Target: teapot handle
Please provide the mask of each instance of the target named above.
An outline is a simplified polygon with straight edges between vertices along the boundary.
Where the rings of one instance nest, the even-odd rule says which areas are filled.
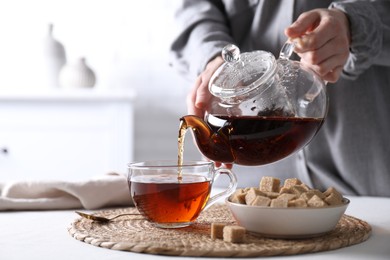
[[[279,59],[281,59],[288,60],[291,56],[294,50],[295,46],[295,42],[289,39],[289,40],[286,41],[282,47],[279,55]],[[326,81],[324,81],[324,84],[326,85],[329,83]]]
[[[295,47],[295,43],[292,41],[288,40],[282,47],[280,52],[279,59],[281,59],[288,60],[291,56],[293,52]]]

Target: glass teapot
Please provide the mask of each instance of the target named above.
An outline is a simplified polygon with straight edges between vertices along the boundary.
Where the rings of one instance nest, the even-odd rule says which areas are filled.
[[[210,160],[223,163],[231,163],[243,165],[262,165],[274,162],[284,158],[301,149],[311,141],[320,128],[326,115],[328,106],[325,82],[314,72],[300,63],[289,59],[294,49],[294,43],[287,42],[282,48],[278,60],[269,52],[259,50],[240,54],[240,50],[234,45],[227,45],[222,51],[222,56],[225,62],[216,70],[209,82],[209,87],[212,97],[204,119],[192,115],[188,115],[181,118],[181,129],[192,129],[197,146],[202,154]]]

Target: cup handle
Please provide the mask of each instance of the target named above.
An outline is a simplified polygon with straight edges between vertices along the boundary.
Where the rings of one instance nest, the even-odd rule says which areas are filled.
[[[208,208],[212,205],[218,200],[223,197],[226,197],[231,195],[232,194],[233,194],[237,187],[237,178],[235,174],[231,170],[224,168],[220,168],[215,170],[215,175],[213,181],[213,182],[222,174],[227,174],[230,179],[230,182],[228,188],[224,191],[217,194],[210,198],[206,204],[203,210],[204,210]]]

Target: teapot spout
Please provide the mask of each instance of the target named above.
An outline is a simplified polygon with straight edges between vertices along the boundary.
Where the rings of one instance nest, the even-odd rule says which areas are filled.
[[[216,162],[227,163],[233,163],[234,159],[229,142],[229,137],[222,131],[218,131],[218,128],[215,132],[202,118],[192,115],[187,115],[180,118],[181,123],[179,135],[189,128],[192,130],[195,141],[198,148],[203,155],[207,158],[211,160]]]

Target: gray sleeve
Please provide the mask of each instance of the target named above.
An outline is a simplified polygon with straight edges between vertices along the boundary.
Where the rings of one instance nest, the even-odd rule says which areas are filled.
[[[342,76],[349,79],[355,79],[373,65],[390,66],[390,0],[367,1],[355,0],[347,1],[335,2],[331,4],[330,8],[336,8],[346,13],[350,22],[351,34],[351,39],[350,54],[346,64],[345,64]]]
[[[227,20],[224,14],[223,9],[222,2],[217,0],[212,0],[208,1],[204,0],[183,0],[175,15],[175,19],[179,29],[178,34],[172,44],[170,52],[171,56],[171,65],[182,74],[186,76],[190,79],[193,79],[202,72],[209,61],[220,53],[223,47],[227,44],[233,42],[230,33]],[[220,5],[217,4],[219,1]]]

